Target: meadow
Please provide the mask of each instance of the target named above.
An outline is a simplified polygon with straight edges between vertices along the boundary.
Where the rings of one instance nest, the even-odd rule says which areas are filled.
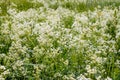
[[[120,0],[0,0],[0,80],[120,80]]]

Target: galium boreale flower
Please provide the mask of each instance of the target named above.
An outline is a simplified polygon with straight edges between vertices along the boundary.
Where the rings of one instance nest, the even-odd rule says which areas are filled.
[[[16,9],[9,8],[9,10],[7,12],[11,15],[13,16],[17,14],[17,13]]]
[[[15,61],[17,62],[12,66],[15,71],[19,66],[19,68],[23,65],[23,61],[17,60],[19,61]]]
[[[55,79],[57,77],[61,77],[62,75],[62,74],[58,72],[54,74]]]
[[[115,64],[118,65],[116,66],[120,68],[120,60],[117,60]]]
[[[95,78],[97,79],[95,80],[101,80],[101,76],[99,76]]]
[[[63,63],[67,66],[69,63],[68,59],[67,61],[66,59]]]
[[[5,69],[5,71],[0,74],[5,77],[6,75],[10,74],[10,72],[8,68],[6,71]]]
[[[1,64],[0,69],[1,70],[5,70],[6,69],[4,65],[3,67]]]
[[[5,80],[5,79],[1,74],[0,76],[0,80]]]
[[[96,74],[97,72],[97,71],[96,67],[91,68],[91,67],[92,66],[88,65],[87,64],[86,69],[89,74]]]
[[[87,78],[82,74],[78,77],[77,76],[77,80],[91,80],[93,79]]]
[[[109,77],[108,77],[104,80],[113,80]]]

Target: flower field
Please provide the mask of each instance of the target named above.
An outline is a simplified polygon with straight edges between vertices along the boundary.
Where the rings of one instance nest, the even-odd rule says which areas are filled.
[[[0,0],[0,80],[120,80],[120,2],[116,0],[109,0],[111,1],[103,0]]]

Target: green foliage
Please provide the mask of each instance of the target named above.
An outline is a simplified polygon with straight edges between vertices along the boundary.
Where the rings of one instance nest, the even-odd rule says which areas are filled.
[[[36,4],[31,2],[27,0],[18,0],[20,1],[16,0],[12,0],[11,2],[13,2],[17,5],[17,9],[20,10],[27,10],[31,8],[37,8],[43,6],[43,4],[41,3],[36,3]]]
[[[69,16],[62,19],[63,25],[66,27],[64,28],[68,28],[71,29],[72,27],[72,25],[74,21],[74,17],[73,16]]]

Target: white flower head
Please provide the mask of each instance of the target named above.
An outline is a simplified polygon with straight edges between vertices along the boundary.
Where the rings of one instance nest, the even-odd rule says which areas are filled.
[[[5,70],[6,69],[5,66],[0,66],[0,70]]]
[[[112,78],[108,77],[104,80],[112,80]]]
[[[88,17],[84,15],[83,14],[80,18],[80,22],[84,24],[87,24],[88,22]]]
[[[90,78],[86,78],[82,73],[78,78],[77,76],[77,80],[92,80]]]

